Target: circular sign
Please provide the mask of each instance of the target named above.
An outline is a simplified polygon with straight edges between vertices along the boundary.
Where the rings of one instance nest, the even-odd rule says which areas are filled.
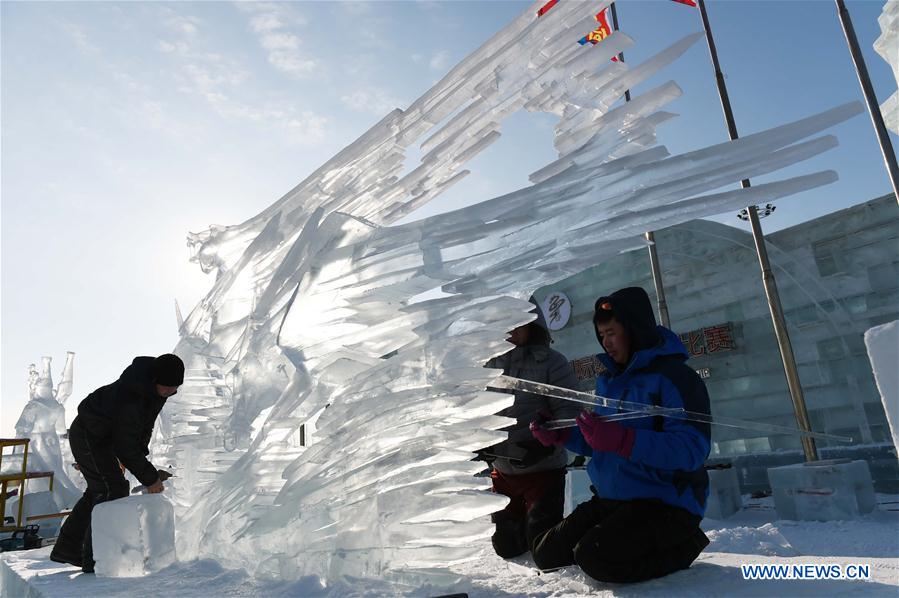
[[[548,294],[544,299],[541,306],[548,328],[553,331],[563,329],[567,324],[571,315],[571,304],[569,299],[564,293],[556,291]]]

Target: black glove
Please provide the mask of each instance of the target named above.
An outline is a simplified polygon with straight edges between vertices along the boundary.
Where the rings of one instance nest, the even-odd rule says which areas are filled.
[[[161,481],[165,481],[174,476],[173,475],[172,473],[166,470],[160,469],[157,470],[159,478]]]

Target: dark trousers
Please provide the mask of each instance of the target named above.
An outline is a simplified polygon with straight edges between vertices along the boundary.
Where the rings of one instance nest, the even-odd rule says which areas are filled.
[[[496,526],[492,541],[496,554],[503,558],[509,558],[521,555],[531,550],[537,537],[563,520],[564,507],[565,469],[559,469],[535,473],[514,475],[504,474],[496,470],[492,470],[493,491],[510,497],[510,502],[504,509],[493,514],[492,519]]]
[[[701,518],[683,509],[670,506],[658,500],[615,501],[595,497],[581,504],[565,519],[538,538],[532,552],[537,567],[546,570],[577,564],[587,575],[599,581],[624,583],[642,581],[663,576],[688,567],[710,542],[699,527]]]
[[[101,502],[129,496],[129,485],[122,472],[110,442],[97,441],[84,430],[76,418],[69,431],[69,440],[73,455],[87,483],[87,488],[83,495],[73,508],[62,527],[57,541],[51,553],[51,558],[75,564],[80,563],[87,570],[93,570],[93,557],[91,531],[91,516],[93,507]]]

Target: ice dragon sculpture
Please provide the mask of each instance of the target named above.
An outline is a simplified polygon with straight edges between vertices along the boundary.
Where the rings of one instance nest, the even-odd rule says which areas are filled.
[[[396,109],[264,211],[238,226],[216,227],[189,238],[196,262],[217,276],[212,290],[179,325],[182,338],[176,350],[189,365],[187,387],[170,401],[157,450],[176,465],[179,557],[208,556],[274,578],[362,576],[443,583],[445,565],[475,556],[492,530],[488,516],[507,500],[489,492],[470,451],[501,440],[506,419],[493,415],[511,403],[510,396],[484,390],[500,372],[481,367],[490,357],[506,352],[505,331],[534,318],[525,299],[536,287],[567,277],[622,251],[644,247],[642,232],[786,196],[836,180],[833,171],[812,173],[743,190],[721,190],[723,186],[790,166],[835,146],[835,138],[817,133],[860,112],[859,104],[849,105],[731,142],[673,157],[656,142],[655,128],[675,115],[660,110],[682,92],[670,81],[617,105],[625,91],[649,79],[701,38],[692,34],[635,67],[609,60],[634,42],[618,31],[594,47],[576,42],[595,27],[594,15],[609,3],[562,2],[538,18],[539,1],[461,62],[405,110]],[[521,109],[555,114],[555,160],[530,175],[532,185],[464,209],[403,224],[396,223],[467,175],[464,164],[499,138],[501,120]],[[421,162],[406,170],[406,149],[420,142]],[[421,301],[421,293],[440,288],[444,296]]]

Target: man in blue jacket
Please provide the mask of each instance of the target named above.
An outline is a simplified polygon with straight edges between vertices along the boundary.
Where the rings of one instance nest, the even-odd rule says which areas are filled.
[[[710,450],[710,424],[656,416],[618,422],[602,420],[602,416],[617,412],[615,408],[597,407],[595,412],[583,412],[577,419],[577,427],[563,430],[546,430],[536,422],[531,425],[532,434],[545,445],[561,444],[573,452],[592,457],[587,469],[597,496],[577,507],[567,518],[537,538],[532,554],[538,568],[550,569],[577,564],[585,573],[602,582],[635,582],[655,578],[689,567],[709,542],[699,526],[708,496],[708,476],[703,467]],[[649,296],[641,287],[629,287],[597,300],[593,321],[597,337],[606,353],[598,356],[608,371],[597,379],[597,395],[623,401],[709,413],[709,398],[703,381],[684,363],[689,355],[675,333],[656,324]]]

